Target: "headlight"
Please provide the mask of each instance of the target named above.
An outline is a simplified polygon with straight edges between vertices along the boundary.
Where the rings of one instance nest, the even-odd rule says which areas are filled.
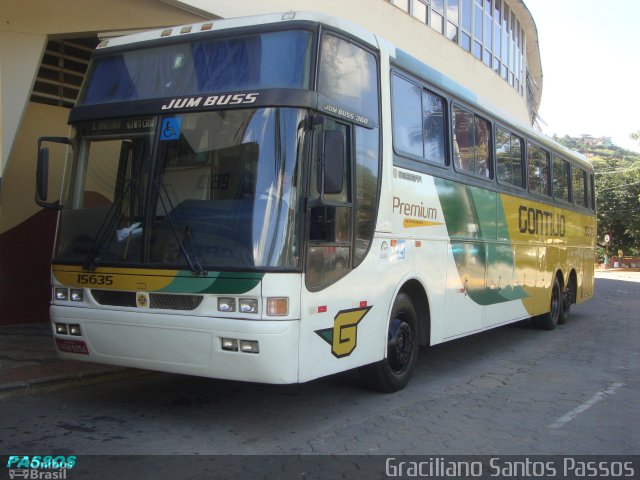
[[[69,298],[69,292],[67,288],[64,288],[56,287],[54,291],[55,299],[55,300],[62,301],[67,301]]]
[[[258,300],[256,299],[244,298],[240,298],[239,303],[239,311],[242,313],[258,313]]]
[[[83,289],[71,289],[70,292],[70,300],[76,302],[81,302],[84,300],[83,296],[84,292]]]
[[[221,312],[235,312],[235,300],[234,298],[226,297],[222,297],[218,298],[218,310]]]
[[[81,332],[80,325],[76,324],[71,324],[67,327],[69,327],[69,334],[72,335],[77,336],[81,336]]]
[[[232,351],[238,351],[238,339],[222,338],[221,341],[221,346],[223,350]]]
[[[240,341],[240,351],[246,353],[259,353],[259,344],[257,341],[241,340]]]

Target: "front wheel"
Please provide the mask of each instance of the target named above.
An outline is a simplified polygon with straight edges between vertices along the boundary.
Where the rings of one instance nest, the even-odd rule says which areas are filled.
[[[369,388],[383,392],[395,392],[404,388],[408,384],[418,357],[418,321],[414,306],[409,296],[401,292],[395,300],[388,325],[387,340],[387,355],[383,360],[360,368],[360,374],[365,384]]]

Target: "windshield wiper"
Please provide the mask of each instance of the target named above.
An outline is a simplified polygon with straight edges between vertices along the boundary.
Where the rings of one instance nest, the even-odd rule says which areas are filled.
[[[96,263],[97,257],[107,237],[108,232],[112,230],[122,216],[121,206],[129,191],[131,186],[131,182],[127,182],[127,184],[119,198],[112,204],[100,227],[83,266],[84,270],[94,271],[96,268]]]
[[[192,272],[197,275],[206,275],[207,273],[193,245],[191,229],[189,225],[185,224],[182,230],[182,233],[178,232],[178,228],[172,216],[173,206],[165,186],[162,182],[156,181],[156,188],[158,188],[158,198],[165,213],[165,218],[167,219],[177,241],[181,252],[188,264]],[[164,193],[169,203],[170,209],[168,209],[163,199],[160,190]],[[188,239],[186,243],[182,240]]]

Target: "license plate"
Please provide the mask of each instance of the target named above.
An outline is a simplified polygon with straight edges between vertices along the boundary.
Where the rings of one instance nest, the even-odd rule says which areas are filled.
[[[56,345],[58,350],[65,353],[71,353],[89,355],[88,347],[84,341],[76,340],[71,340],[56,338]]]

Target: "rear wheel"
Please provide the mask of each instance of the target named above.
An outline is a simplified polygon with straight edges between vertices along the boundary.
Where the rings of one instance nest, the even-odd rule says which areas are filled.
[[[550,311],[533,319],[534,326],[539,329],[546,330],[554,330],[560,321],[560,313],[563,308],[563,297],[559,281],[555,276],[552,288],[550,303]]]
[[[417,360],[418,350],[418,321],[414,306],[409,296],[401,292],[395,300],[388,325],[387,340],[387,353],[386,358],[378,362],[360,368],[361,377],[368,388],[384,392],[394,392],[403,389],[408,383]]]
[[[571,305],[575,303],[576,293],[576,289],[577,289],[573,275],[570,277],[569,284],[562,296],[562,307],[560,311],[559,319],[558,324],[565,324],[569,318]]]

